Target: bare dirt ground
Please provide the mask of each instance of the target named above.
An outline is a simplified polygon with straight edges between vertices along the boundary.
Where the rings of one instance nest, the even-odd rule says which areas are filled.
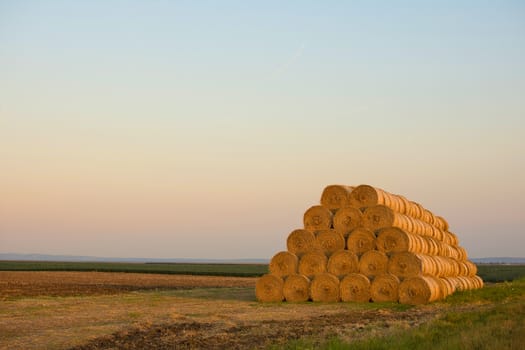
[[[292,339],[308,337],[323,339],[336,335],[344,339],[355,339],[367,334],[384,334],[397,329],[408,329],[436,317],[445,306],[438,304],[407,308],[366,304],[340,303],[257,303],[254,296],[255,278],[247,278],[109,273],[63,272],[0,272],[0,295],[4,298],[0,303],[0,349],[241,349],[264,348],[271,344],[281,344]]]

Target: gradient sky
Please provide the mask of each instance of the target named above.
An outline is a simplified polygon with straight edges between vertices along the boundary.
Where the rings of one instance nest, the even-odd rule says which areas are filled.
[[[258,1],[0,1],[0,252],[167,258],[269,258],[286,247],[287,233],[301,226],[304,210],[318,202],[323,188],[329,184],[370,184],[419,202],[448,221],[471,257],[525,256],[525,3],[521,1],[345,1]]]

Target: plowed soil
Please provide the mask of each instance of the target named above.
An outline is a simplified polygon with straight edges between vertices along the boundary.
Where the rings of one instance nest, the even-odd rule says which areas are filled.
[[[153,274],[125,273],[91,272],[22,272],[0,271],[0,300],[10,297],[47,296],[69,296],[115,294],[132,291],[163,289],[182,289],[220,287],[255,287],[255,278],[211,276],[171,275]]]

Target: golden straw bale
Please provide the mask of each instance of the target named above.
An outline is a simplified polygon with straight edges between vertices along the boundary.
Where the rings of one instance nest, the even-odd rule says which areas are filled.
[[[325,207],[331,210],[336,210],[340,208],[346,207],[350,205],[349,196],[354,187],[342,185],[330,185],[325,187],[322,193],[320,203]]]
[[[438,278],[443,284],[445,287],[444,289],[445,293],[445,297],[454,293],[456,290],[455,284],[454,284],[448,280],[448,277],[441,277],[443,278]]]
[[[340,296],[339,279],[335,276],[329,273],[322,273],[315,275],[310,285],[310,294],[313,301],[320,302],[336,302],[340,300]]]
[[[454,246],[458,246],[459,242],[457,235],[455,233],[448,231],[445,230],[444,232],[446,232],[448,236],[451,241],[450,245]]]
[[[433,225],[444,231],[446,231],[449,229],[449,225],[448,223],[443,217],[439,216],[435,216]]]
[[[457,260],[464,261],[468,259],[468,258],[466,250],[462,247],[457,245],[455,246],[458,251],[460,255],[460,259]]]
[[[290,252],[286,251],[281,251],[274,255],[271,260],[269,266],[269,270],[271,274],[278,276],[285,276],[297,273],[298,265],[298,257],[294,254]]]
[[[362,225],[362,213],[359,209],[352,207],[345,207],[338,210],[335,214],[333,218],[333,225],[334,229],[340,233],[346,238],[352,230]]]
[[[354,207],[361,208],[369,207],[379,205],[384,205],[399,213],[421,220],[442,230],[448,229],[448,223],[441,217],[435,216],[433,213],[416,202],[410,201],[403,196],[390,193],[378,188],[367,185],[361,185],[354,188],[350,195],[350,205]]]
[[[402,281],[399,286],[399,302],[403,304],[413,304],[411,305],[423,304],[437,300],[441,297],[442,293],[440,289],[440,285],[436,280],[436,279],[430,276],[425,276],[421,275],[408,278]]]
[[[469,267],[463,262],[465,261],[458,261],[459,272],[458,275],[461,276],[468,276],[469,274]]]
[[[384,273],[376,276],[371,283],[370,290],[371,298],[373,302],[389,302],[398,301],[398,290],[400,282],[399,278],[392,274],[388,273]]]
[[[310,296],[309,294],[310,290],[310,279],[304,275],[298,274],[291,274],[285,279],[283,289],[283,294],[286,301],[293,302],[303,302],[309,300]]]
[[[304,214],[303,218],[304,228],[311,231],[321,230],[326,229],[330,229],[332,226],[332,212],[327,208],[320,205],[316,205],[309,208]]]
[[[478,289],[483,288],[484,284],[484,283],[481,277],[477,275],[476,275],[472,277],[475,280],[476,284],[476,288]]]
[[[449,231],[443,231],[443,235],[442,242],[444,243],[452,246],[456,246],[457,244],[457,236],[453,233]]]
[[[421,236],[409,233],[397,227],[388,227],[379,230],[376,241],[377,249],[386,253],[395,253],[407,251],[417,253],[427,254],[430,249],[429,243],[426,237]]]
[[[318,249],[317,242],[314,233],[310,231],[302,229],[296,229],[290,233],[287,239],[287,250],[292,253],[296,254],[298,256],[313,250]]]
[[[466,261],[462,261],[463,264],[467,266],[468,273],[467,276],[472,277],[476,276],[477,272],[477,267],[475,264],[468,260],[464,260]]]
[[[456,260],[451,258],[440,256],[430,256],[431,259],[434,260],[435,264],[437,267],[437,271],[433,275],[438,277],[455,276],[459,275],[461,268]]]
[[[397,213],[390,208],[384,205],[374,205],[376,206],[367,207],[364,212],[363,217],[363,226],[373,231],[379,230],[379,229],[387,227],[399,227],[404,229],[408,228],[409,224],[404,222],[405,217],[401,214]]]
[[[283,301],[284,297],[283,292],[283,287],[284,283],[281,277],[270,274],[266,274],[256,280],[256,297],[259,301],[264,302],[278,302]]]
[[[435,262],[431,256],[409,252],[400,252],[391,255],[388,264],[388,272],[394,274],[400,278],[404,278],[416,276],[423,274],[436,275],[436,269]]]
[[[376,238],[375,234],[371,231],[363,227],[359,227],[351,231],[347,239],[347,249],[353,252],[359,256],[368,251],[376,249]]]
[[[367,185],[359,185],[353,189],[353,190],[350,194],[350,205],[357,208],[361,208],[368,207],[380,204],[385,204],[385,197],[388,196],[384,190]]]
[[[339,250],[344,249],[346,244],[345,240],[342,234],[339,233],[332,229],[325,230],[320,230],[315,233],[317,242],[317,244],[322,251],[328,256]]]
[[[368,277],[372,277],[377,275],[387,273],[388,263],[389,259],[385,253],[375,250],[371,250],[366,252],[360,257],[359,264],[359,271]]]
[[[455,285],[457,291],[462,291],[481,288],[483,287],[483,282],[481,278],[478,275],[470,277],[471,276],[457,276],[453,277],[451,276],[443,278],[447,280],[451,283]]]
[[[389,227],[398,227],[409,233],[432,237],[436,239],[441,240],[444,234],[444,232],[428,223],[396,212],[390,208],[383,205],[378,205],[366,208],[363,214],[363,226],[373,231]]]
[[[353,301],[356,302],[369,302],[371,297],[370,292],[370,280],[365,275],[357,273],[352,273],[347,275],[341,280],[340,285],[340,290],[341,300],[345,302]]]
[[[351,273],[355,273],[359,271],[358,258],[356,254],[348,250],[342,249],[332,254],[329,259],[327,265],[327,271],[332,274],[338,276],[346,275]]]
[[[302,255],[299,261],[298,270],[299,273],[308,276],[306,277],[311,277],[317,274],[326,272],[327,264],[327,259],[326,255],[322,251],[318,250],[313,251],[309,252]]]
[[[387,195],[385,191],[381,189],[373,187],[369,185],[359,185],[353,189],[349,196],[350,200],[350,205],[357,208],[361,208],[368,207],[380,204],[385,204],[385,198]]]

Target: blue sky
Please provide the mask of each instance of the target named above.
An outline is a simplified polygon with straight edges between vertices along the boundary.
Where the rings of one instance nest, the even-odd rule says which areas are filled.
[[[268,257],[283,248],[287,233],[301,224],[302,212],[318,201],[323,187],[333,183],[357,184],[368,183],[418,201],[446,218],[472,256],[522,256],[522,211],[525,206],[525,139],[525,5],[520,1],[354,2],[128,1],[0,1],[0,159],[5,168],[0,175],[0,242],[3,251],[124,256],[239,258]],[[125,236],[128,245],[118,244]],[[202,240],[215,244],[203,247]]]

